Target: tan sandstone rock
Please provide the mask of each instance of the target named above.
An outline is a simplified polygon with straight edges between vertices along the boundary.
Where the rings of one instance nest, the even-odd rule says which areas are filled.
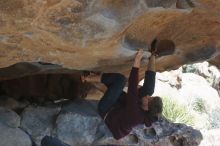
[[[175,69],[179,66],[188,63],[200,62],[206,60],[218,66],[219,68],[219,54],[220,20],[219,11],[220,1],[205,0],[189,1],[167,0],[162,3],[158,0],[92,0],[90,1],[82,0],[2,0],[0,2],[0,67],[3,68],[21,62],[47,62],[57,64],[67,68],[79,70],[86,69],[105,71],[128,73],[136,50],[141,47],[145,47],[147,51],[152,40],[156,37],[159,39],[168,39],[173,41],[176,45],[176,50],[174,54],[156,59],[158,63],[157,69],[160,71]]]

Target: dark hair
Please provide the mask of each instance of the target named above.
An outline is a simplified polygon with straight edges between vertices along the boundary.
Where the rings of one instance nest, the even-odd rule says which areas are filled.
[[[157,96],[156,97],[152,97],[154,98],[150,101],[149,106],[149,112],[154,115],[160,113],[162,113],[163,109],[163,103],[161,98]]]
[[[158,118],[157,114],[158,114],[162,113],[163,109],[163,103],[161,97],[155,96],[157,97],[152,97],[154,98],[150,101],[149,105],[149,109],[146,113],[146,115],[145,122],[146,126],[150,126],[151,124],[152,123],[158,120]]]

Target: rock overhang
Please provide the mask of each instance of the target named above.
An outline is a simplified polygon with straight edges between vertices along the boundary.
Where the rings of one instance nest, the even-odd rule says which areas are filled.
[[[219,25],[220,21],[218,13],[218,2],[207,1],[203,0],[195,1],[187,1],[171,0],[163,1],[141,0],[137,1],[131,0],[128,1],[122,0],[116,2],[111,0],[105,1],[99,0],[87,1],[79,0],[69,1],[57,0],[53,2],[49,0],[32,2],[28,2],[24,0],[20,2],[11,0],[2,3],[0,21],[1,27],[0,32],[1,60],[0,67],[6,67],[21,62],[48,62],[61,65],[73,69],[86,69],[108,71],[106,68],[111,68],[112,71],[127,72],[129,64],[137,49],[146,46],[147,48],[154,38],[172,40],[176,45],[177,51],[172,55],[158,59],[158,70],[162,71],[176,68],[181,65],[188,63],[192,63],[207,60],[219,67],[219,33],[220,27]],[[132,50],[125,51],[124,52],[123,48]],[[211,8],[214,4],[216,6]]]

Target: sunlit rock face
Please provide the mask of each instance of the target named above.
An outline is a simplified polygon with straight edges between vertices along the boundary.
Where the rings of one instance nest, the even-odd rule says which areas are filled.
[[[57,64],[74,69],[86,69],[108,71],[117,71],[127,73],[132,61],[135,51],[139,48],[143,48],[147,51],[151,42],[155,38],[172,40],[176,45],[176,49],[174,54],[169,56],[158,58],[158,70],[162,71],[176,68],[182,64],[197,62],[206,60],[218,66],[219,66],[219,56],[220,18],[219,14],[220,2],[209,0],[89,0],[13,0],[0,0],[0,67],[3,68],[21,62],[47,62]]]

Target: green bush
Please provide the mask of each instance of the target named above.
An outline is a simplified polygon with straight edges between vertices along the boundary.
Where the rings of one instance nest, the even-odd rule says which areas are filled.
[[[205,104],[205,101],[204,100],[200,98],[196,98],[194,102],[193,103],[193,110],[198,112],[201,113],[206,113],[207,112]]]
[[[179,104],[175,101],[171,99],[166,97],[167,98],[163,98],[163,114],[166,118],[175,123],[182,123],[192,126],[194,125],[194,121],[195,121],[193,116],[192,114],[187,107],[188,106],[181,105]]]
[[[195,73],[196,71],[196,69],[193,64],[185,64],[187,65],[183,65],[182,68],[182,72],[185,73]]]

